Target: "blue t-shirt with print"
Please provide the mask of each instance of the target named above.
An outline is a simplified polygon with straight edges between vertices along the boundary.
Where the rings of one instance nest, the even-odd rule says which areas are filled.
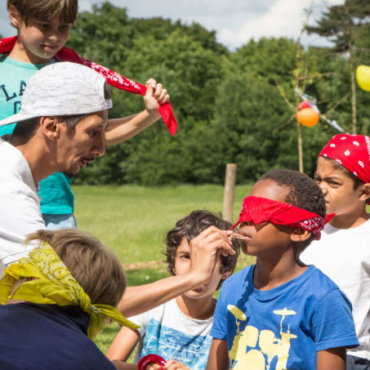
[[[21,102],[26,85],[31,76],[43,67],[56,62],[54,60],[49,63],[36,65],[17,61],[2,53],[0,57],[0,120],[4,119],[19,112],[21,106]],[[74,207],[74,197],[69,184],[74,179],[66,177],[63,173],[55,173],[46,179],[40,182],[39,194],[41,198],[41,212],[45,214],[69,214],[73,213]],[[11,134],[15,128],[15,124],[0,126],[0,136]]]
[[[223,285],[217,305],[211,335],[215,338],[227,341],[229,364],[229,369],[238,370],[264,370],[268,369],[273,370],[285,369],[292,370],[316,370],[316,352],[338,347],[355,347],[359,345],[356,335],[351,310],[351,304],[347,298],[330,279],[315,267],[311,265],[303,274],[276,288],[265,291],[257,290],[253,284],[253,274],[255,266],[248,267],[227,279]]]

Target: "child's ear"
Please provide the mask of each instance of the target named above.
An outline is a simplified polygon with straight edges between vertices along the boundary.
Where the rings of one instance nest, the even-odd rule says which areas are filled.
[[[59,129],[60,125],[58,125],[58,121],[57,117],[41,117],[40,120],[40,124],[43,134],[49,138],[50,140],[55,141],[59,135]]]
[[[369,199],[370,197],[370,183],[365,183],[365,184],[361,186],[360,200],[365,201]]]
[[[291,235],[291,241],[296,242],[303,242],[309,239],[311,235],[312,234],[308,231],[304,229],[300,228],[296,228],[292,234]]]
[[[21,18],[19,13],[17,9],[12,5],[10,5],[8,11],[8,15],[12,26],[16,28],[18,28],[21,23]]]

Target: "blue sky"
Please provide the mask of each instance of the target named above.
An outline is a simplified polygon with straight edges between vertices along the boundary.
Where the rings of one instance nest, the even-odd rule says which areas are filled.
[[[345,0],[314,0],[201,0],[110,0],[117,6],[127,8],[130,17],[151,17],[158,16],[175,20],[181,19],[183,22],[190,23],[194,21],[199,23],[209,30],[216,30],[218,41],[232,49],[239,47],[253,38],[257,40],[262,37],[281,36],[286,36],[294,39],[298,37],[305,17],[304,9],[310,7],[313,3],[313,12],[310,23],[314,23],[327,5],[340,4]],[[14,30],[9,24],[6,11],[6,0],[0,0],[0,34],[6,37],[15,34]],[[305,35],[301,41],[306,45],[329,45],[326,40],[316,35]],[[90,10],[92,5],[102,2],[95,0],[79,0],[79,10]]]

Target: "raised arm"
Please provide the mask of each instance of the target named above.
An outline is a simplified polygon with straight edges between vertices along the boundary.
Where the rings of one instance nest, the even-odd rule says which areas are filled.
[[[157,84],[154,79],[147,80],[147,91],[144,97],[144,101],[146,109],[140,113],[127,117],[109,120],[105,133],[105,145],[109,146],[128,140],[141,132],[160,119],[159,104],[163,104],[169,101],[169,96],[166,89],[165,90],[161,84]]]
[[[226,253],[235,254],[231,246],[231,242],[228,237],[232,232],[220,230],[213,226],[211,226],[191,241],[191,271],[186,275],[169,277],[147,285],[127,288],[125,293],[118,307],[124,316],[128,317],[140,314],[167,302],[188,291],[196,288],[208,282],[214,269],[219,253],[228,254]]]

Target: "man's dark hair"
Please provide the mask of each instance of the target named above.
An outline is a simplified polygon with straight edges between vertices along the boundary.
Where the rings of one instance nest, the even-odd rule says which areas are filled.
[[[205,210],[196,210],[191,213],[177,222],[175,227],[168,232],[166,240],[166,249],[164,253],[168,267],[169,272],[174,275],[176,251],[184,237],[189,242],[210,226],[214,226],[222,230],[228,230],[233,226],[228,222],[222,219],[222,215],[213,213]],[[220,256],[221,260],[220,273],[230,272],[234,271],[239,253],[239,246],[237,241],[233,241],[232,247],[237,253],[234,255]],[[221,287],[223,280],[221,280],[217,289]]]
[[[21,121],[17,123],[13,132],[13,136],[17,136],[21,137],[26,140],[28,140],[35,134],[36,130],[40,123],[40,117],[36,117],[27,120]],[[73,136],[75,132],[75,128],[78,122],[87,116],[84,114],[82,115],[60,116],[57,118],[62,122],[66,123],[67,127],[67,131],[68,135]]]
[[[343,173],[348,177],[354,182],[353,187],[354,190],[357,190],[360,186],[365,184],[364,182],[360,180],[357,176],[354,175],[347,169],[342,165],[333,159],[323,156],[318,157],[321,158],[322,158],[327,161],[330,161],[333,166],[335,170],[341,171]]]
[[[270,171],[260,177],[257,181],[257,183],[261,181],[268,180],[274,181],[277,185],[290,189],[285,201],[289,204],[306,210],[319,215],[325,220],[326,214],[326,205],[324,196],[319,186],[310,178],[306,175],[296,171],[285,169],[280,169],[276,170]],[[296,257],[298,257],[303,251],[315,238],[314,234],[311,234],[310,238],[295,249]]]

